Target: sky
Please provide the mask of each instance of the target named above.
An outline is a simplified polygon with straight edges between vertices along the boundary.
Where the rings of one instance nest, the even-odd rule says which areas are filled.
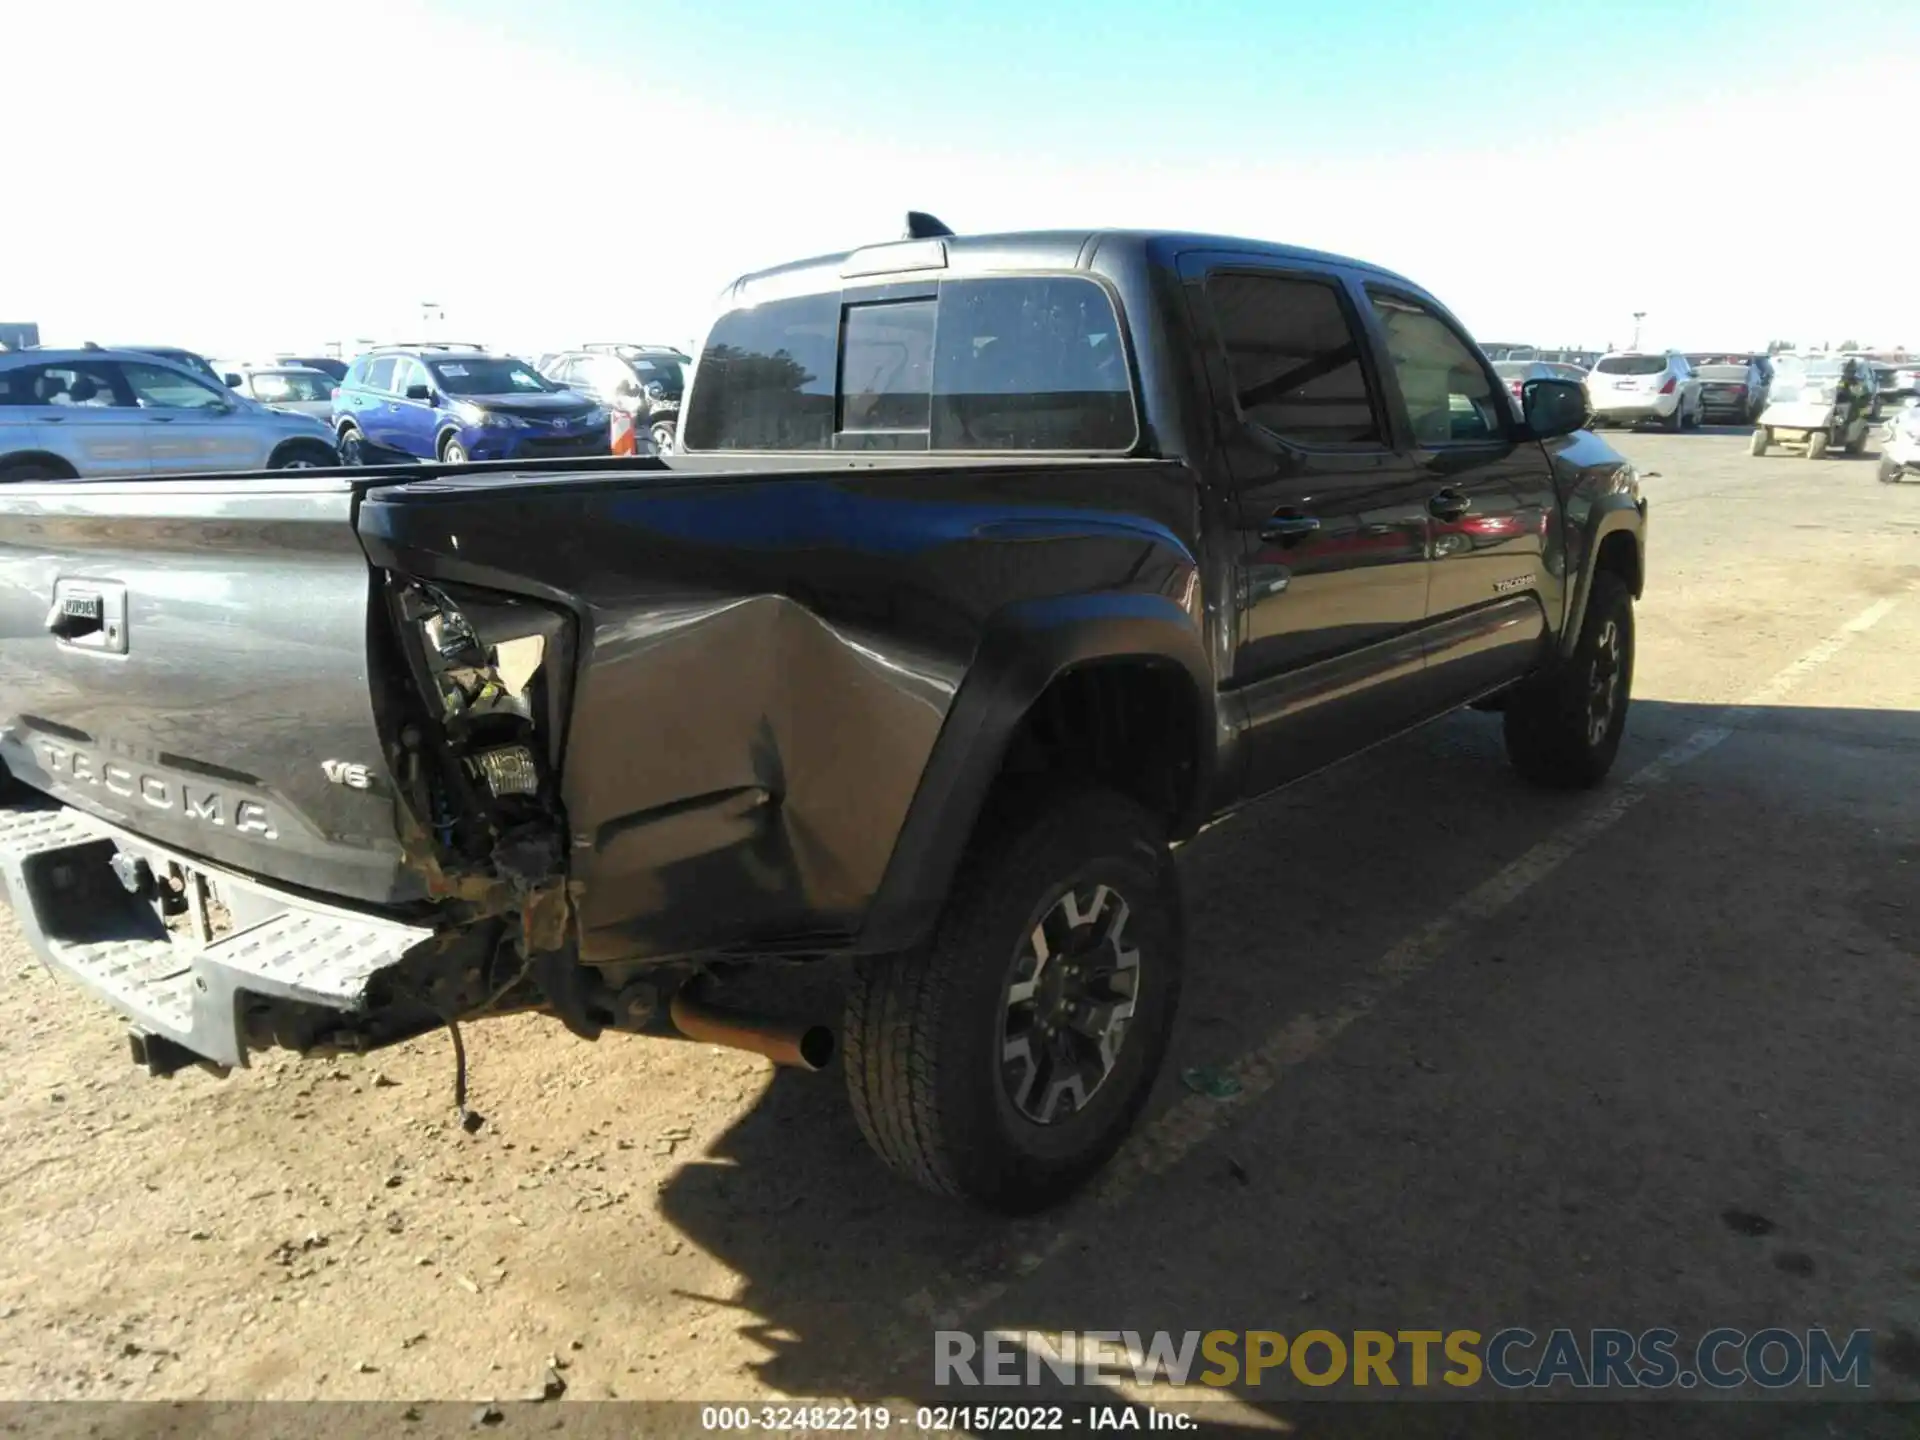
[[[899,237],[907,209],[929,210],[959,232],[1128,225],[1242,235],[1333,250],[1398,269],[1442,298],[1483,342],[1624,347],[1641,310],[1645,347],[1758,347],[1770,341],[1920,346],[1920,0],[1318,0],[962,0],[708,0],[681,6],[616,0],[356,0],[91,0],[83,6],[0,0],[0,93],[17,127],[0,184],[0,321],[39,321],[47,343],[181,344],[218,357],[439,335],[531,354],[601,339],[694,343],[731,279],[770,264]]]

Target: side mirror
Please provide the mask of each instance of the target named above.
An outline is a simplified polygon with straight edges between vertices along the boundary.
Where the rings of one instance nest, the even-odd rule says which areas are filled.
[[[222,377],[225,385],[232,389],[240,389],[244,383],[241,375],[233,373],[227,373]]]
[[[405,398],[416,401],[429,401],[432,397],[432,391],[429,385],[417,383],[408,386],[405,392]]]
[[[1579,429],[1585,424],[1588,413],[1587,397],[1582,386],[1570,381],[1547,379],[1535,379],[1524,382],[1522,393],[1522,411],[1529,429],[1534,437],[1541,439],[1553,438]]]

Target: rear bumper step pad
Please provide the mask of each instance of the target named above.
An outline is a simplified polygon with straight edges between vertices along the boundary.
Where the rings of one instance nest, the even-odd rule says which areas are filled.
[[[434,930],[329,907],[164,849],[72,808],[38,802],[0,804],[0,881],[29,943],[44,965],[99,995],[141,1032],[220,1066],[245,1066],[247,1057],[242,1008],[253,997],[301,1002],[347,1013],[363,1009],[372,977],[434,937]],[[147,862],[157,875],[174,863],[209,879],[241,926],[206,945],[168,931],[151,904],[128,893],[112,869],[113,856],[122,852]],[[135,1056],[167,1054],[169,1045],[149,1046],[136,1038]]]

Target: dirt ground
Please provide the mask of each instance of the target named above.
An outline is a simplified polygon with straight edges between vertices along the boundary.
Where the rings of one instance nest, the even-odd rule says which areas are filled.
[[[1742,434],[1618,437],[1650,478],[1653,523],[1634,708],[1615,780],[1591,797],[1539,795],[1505,768],[1495,715],[1460,715],[1256,806],[1184,849],[1192,960],[1175,1049],[1149,1122],[1102,1186],[1056,1215],[1010,1225],[922,1196],[871,1161],[844,1106],[839,1075],[774,1074],[760,1059],[689,1043],[616,1037],[589,1045],[534,1017],[470,1030],[476,1135],[454,1123],[451,1049],[437,1036],[354,1062],[267,1057],[224,1082],[193,1071],[163,1082],[134,1071],[114,1017],[42,969],[0,919],[0,1398],[537,1398],[553,1365],[570,1399],[927,1394],[932,1329],[1440,1328],[1824,1325],[1877,1331],[1876,1394],[1920,1393],[1920,1328],[1920,969],[1920,483],[1877,485],[1871,460],[1751,459]],[[1226,1101],[1187,1091],[1177,1076],[1204,1063],[1243,1082]],[[1283,1414],[1282,1398],[1246,1394],[1248,1413]]]

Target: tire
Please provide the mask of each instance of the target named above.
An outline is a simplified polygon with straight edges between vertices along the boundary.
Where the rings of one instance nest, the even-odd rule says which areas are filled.
[[[1632,596],[1625,582],[1612,572],[1596,573],[1578,641],[1572,655],[1552,670],[1514,691],[1504,715],[1504,739],[1510,760],[1526,781],[1549,788],[1580,789],[1595,787],[1608,772],[1616,756],[1630,703],[1634,647]]]
[[[1684,399],[1675,405],[1676,407],[1672,415],[1666,419],[1664,428],[1671,433],[1679,433],[1686,427]]]
[[[1770,432],[1762,426],[1755,429],[1751,437],[1749,446],[1750,454],[1757,457],[1766,455],[1771,441]]]
[[[346,466],[357,467],[367,464],[365,443],[360,431],[354,425],[347,425],[342,427],[338,433],[338,449],[341,463]]]
[[[1028,1213],[1064,1199],[1113,1155],[1138,1115],[1165,1056],[1181,985],[1183,931],[1178,883],[1161,823],[1141,806],[1109,790],[1081,789],[1055,793],[1020,820],[984,824],[930,943],[911,953],[862,962],[848,993],[844,1028],[846,1081],[855,1118],[871,1146],[890,1167],[935,1193],[958,1196],[1003,1213]],[[1047,1031],[1053,1001],[1086,981],[1084,956],[1092,958],[1095,992],[1080,1003],[1132,1006],[1117,1041],[1102,1047],[1070,1023]],[[1079,1096],[1058,1068],[1069,1047],[1080,1055]],[[1036,932],[1047,941],[1048,956],[1037,955]],[[1045,1064],[1032,1058],[1037,1035]]]
[[[442,445],[440,455],[442,463],[456,465],[469,463],[470,457],[456,436],[450,436]]]
[[[296,442],[283,447],[270,458],[268,469],[278,469],[331,468],[340,464],[341,460],[337,453],[322,443],[316,442]]]
[[[676,424],[672,421],[655,421],[649,428],[650,439],[657,454],[665,455],[673,453],[676,445]]]
[[[21,482],[74,479],[74,475],[58,467],[42,462],[28,461],[0,467],[0,484]]]
[[[1841,447],[1843,453],[1850,457],[1859,457],[1863,452],[1868,432],[1867,428],[1863,427],[1859,434],[1851,436],[1844,441]]]
[[[1884,484],[1894,484],[1899,482],[1902,474],[1902,468],[1898,463],[1882,457],[1877,468],[1877,479]]]
[[[1817,430],[1810,433],[1807,442],[1807,458],[1814,460],[1818,460],[1824,457],[1827,452],[1829,441],[1828,431]]]

